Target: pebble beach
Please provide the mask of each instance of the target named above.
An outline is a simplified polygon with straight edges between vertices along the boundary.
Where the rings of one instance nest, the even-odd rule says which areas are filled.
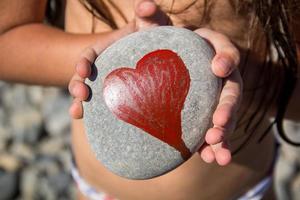
[[[46,88],[35,86],[27,86],[19,84],[11,84],[0,82],[0,192],[0,200],[22,199],[26,200],[43,199],[52,200],[75,199],[75,186],[70,174],[70,118],[68,114],[68,109],[70,102],[70,95],[64,90],[53,88]]]

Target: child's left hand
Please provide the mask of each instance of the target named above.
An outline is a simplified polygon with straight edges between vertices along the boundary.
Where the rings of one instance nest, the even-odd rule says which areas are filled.
[[[210,163],[216,160],[219,165],[227,165],[231,160],[231,153],[228,146],[228,135],[234,131],[236,114],[241,100],[242,91],[242,80],[239,72],[237,68],[239,64],[240,57],[239,52],[237,49],[226,36],[211,30],[204,28],[201,28],[194,31],[213,45],[216,54],[212,62],[212,70],[215,75],[224,79],[222,91],[220,97],[219,102],[213,116],[213,122],[214,126],[207,131],[205,138],[206,143],[200,148],[199,153],[205,162]],[[90,77],[91,68],[90,63],[92,63],[96,56],[90,53],[95,50],[87,49],[79,60],[80,66],[76,68],[76,72],[69,84],[69,91],[74,98],[72,106],[70,108],[70,114],[74,119],[82,118],[83,113],[81,101],[86,100],[89,95],[87,86],[84,83],[84,79]],[[162,21],[154,21],[163,19],[159,16],[162,11],[158,9],[153,1],[149,0],[137,0],[138,4],[135,5],[138,7],[142,4],[146,5],[141,10],[137,9],[138,15],[135,22],[137,27],[140,29],[160,25],[164,25]],[[143,12],[145,12],[145,17],[143,16]],[[87,59],[91,62],[86,62]],[[155,5],[150,6],[151,3]],[[169,21],[164,19],[165,22]]]
[[[218,104],[213,116],[213,127],[208,130],[205,137],[206,142],[199,150],[200,155],[205,162],[210,163],[216,160],[218,164],[223,166],[229,164],[231,160],[231,153],[228,144],[228,136],[234,131],[236,123],[236,114],[241,102],[242,94],[242,79],[238,69],[238,67],[240,60],[240,55],[238,50],[226,36],[217,32],[205,28],[201,28],[194,31],[206,40],[214,47],[216,54],[212,61],[212,71],[217,76],[223,78],[223,86]]]

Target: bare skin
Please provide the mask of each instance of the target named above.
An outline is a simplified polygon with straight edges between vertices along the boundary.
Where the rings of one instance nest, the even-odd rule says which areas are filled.
[[[234,125],[235,117],[235,113],[240,103],[241,91],[241,77],[236,69],[239,63],[240,58],[238,50],[236,48],[226,36],[206,28],[201,28],[194,31],[211,43],[215,49],[216,55],[212,62],[212,71],[219,77],[228,77],[224,82],[224,86],[220,97],[220,101],[213,117],[214,127],[208,130],[207,138],[211,145],[203,145],[200,151],[202,157],[205,161],[210,163],[216,160],[221,165],[225,165],[229,163],[231,159],[230,151],[227,146],[227,141],[223,139],[226,132],[230,132]],[[96,44],[92,46],[82,53],[81,58],[77,64],[76,67],[78,74],[74,75],[69,85],[69,89],[71,94],[76,97],[73,104],[70,109],[71,115],[75,118],[82,118],[82,108],[81,101],[86,99],[88,96],[88,88],[83,84],[81,84],[83,80],[89,76],[90,72],[90,64],[103,49]],[[155,2],[151,1],[143,1],[140,0],[132,2],[135,6],[133,11],[136,13],[133,23],[136,31],[159,25],[164,25],[169,21],[166,14],[155,5]],[[172,19],[172,23],[176,22]]]
[[[212,63],[212,68],[215,74],[222,77],[226,77],[229,75],[221,96],[219,105],[215,112],[213,122],[215,126],[207,131],[206,138],[207,144],[202,147],[199,151],[200,155],[195,155],[186,163],[175,170],[161,177],[143,181],[134,181],[121,178],[113,174],[104,168],[100,163],[96,161],[93,152],[88,148],[85,153],[78,148],[83,146],[83,140],[88,145],[85,135],[79,134],[83,128],[81,121],[74,121],[73,126],[74,135],[73,140],[73,145],[75,156],[81,175],[90,183],[95,187],[116,197],[122,199],[229,199],[237,197],[242,194],[248,189],[264,177],[271,164],[274,154],[274,139],[270,134],[261,144],[257,144],[257,137],[252,137],[249,145],[247,146],[231,160],[231,155],[227,146],[228,140],[233,150],[241,143],[241,140],[233,140],[229,134],[234,126],[234,117],[232,117],[238,108],[240,92],[240,85],[239,74],[233,69],[237,67],[239,60],[239,56],[234,54],[235,48],[225,36],[216,34],[208,29],[196,29],[195,32],[210,41],[216,50],[216,56]],[[70,111],[71,115],[76,118],[82,118],[82,106],[80,101],[87,98],[88,90],[80,82],[90,74],[90,64],[99,52],[94,45],[90,49],[82,54],[82,59],[77,64],[77,73],[73,78],[69,86],[71,94],[76,97]],[[142,18],[137,19],[138,22],[136,26],[141,29],[154,26],[161,23]],[[225,33],[236,38],[235,42],[242,46],[245,42],[241,39],[244,35],[239,35],[235,32],[225,32]],[[170,17],[174,25],[188,27],[190,24],[181,23],[180,19],[175,15]],[[230,70],[218,63],[218,57],[227,57]],[[139,17],[139,9],[144,9],[148,6],[148,13],[155,12],[150,4],[148,5],[144,4],[141,8],[138,7],[135,11],[137,16]],[[268,123],[266,118],[264,124],[260,129],[266,128]],[[219,26],[214,24],[212,19],[212,24],[206,24],[206,27]],[[125,17],[127,12],[131,13],[135,10],[124,10]],[[215,161],[219,164],[205,164]],[[222,192],[217,189],[222,187]],[[183,5],[178,5],[179,9]],[[239,135],[244,133],[234,133]],[[226,165],[226,167],[221,167],[221,165]],[[160,8],[164,8],[162,4]]]
[[[209,22],[202,24],[198,21],[203,11],[199,5],[204,1],[198,0],[198,6],[190,7],[188,13],[169,15],[174,26],[195,27],[198,34],[203,36],[213,44],[217,54],[212,64],[212,69],[215,74],[221,77],[228,77],[222,93],[224,98],[220,98],[220,103],[215,113],[213,122],[215,126],[206,133],[206,144],[200,151],[200,155],[196,154],[186,163],[175,170],[161,177],[144,181],[132,181],[121,178],[106,170],[95,158],[86,139],[82,122],[81,120],[74,120],[72,138],[74,154],[81,174],[91,185],[120,199],[231,199],[241,195],[265,176],[273,157],[274,151],[273,146],[274,138],[270,135],[261,143],[257,143],[258,134],[253,136],[247,146],[236,155],[232,157],[226,143],[230,142],[230,149],[235,149],[243,140],[233,139],[237,135],[243,135],[243,132],[230,134],[234,125],[235,114],[239,104],[241,83],[236,70],[239,58],[236,53],[236,49],[229,39],[241,50],[246,44],[246,38],[248,17],[244,16],[237,18],[227,1],[219,0]],[[76,97],[70,111],[73,118],[81,118],[82,112],[81,101],[87,98],[88,93],[82,81],[90,74],[89,66],[97,54],[114,41],[132,32],[151,26],[162,25],[167,22],[162,18],[158,19],[151,17],[156,11],[156,6],[149,2],[138,8],[140,1],[115,1],[130,23],[128,24],[119,16],[115,12],[114,16],[120,29],[115,31],[101,21],[94,21],[96,34],[91,34],[92,27],[92,17],[77,0],[71,0],[67,1],[66,20],[66,32],[42,24],[45,1],[29,0],[25,1],[17,0],[13,2],[2,0],[0,4],[0,58],[2,62],[0,69],[0,78],[4,80],[34,84],[64,86],[66,87],[76,68],[76,73],[73,77],[69,87],[72,95]],[[291,112],[298,108],[299,96],[299,88],[289,108]],[[174,11],[179,11],[188,6],[190,1],[180,2],[173,5]],[[161,5],[162,11],[168,11],[171,0],[155,2]],[[252,51],[253,63],[255,69],[255,63],[260,61],[260,55]],[[227,59],[230,64],[225,66],[217,61],[220,56]],[[260,129],[263,130],[268,124],[267,119],[263,119]],[[197,29],[201,26],[210,29]],[[295,115],[299,120],[299,111]],[[12,71],[12,66],[17,69]],[[246,93],[243,99],[247,99]],[[209,164],[215,160],[218,162]]]

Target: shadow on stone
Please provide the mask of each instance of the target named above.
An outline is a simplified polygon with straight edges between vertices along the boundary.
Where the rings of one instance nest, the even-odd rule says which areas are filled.
[[[86,98],[86,102],[90,102],[90,100],[91,100],[93,95],[92,90],[90,87],[90,86],[87,85],[89,91],[89,95],[87,99]]]
[[[91,71],[92,69],[90,77],[88,79],[91,81],[95,81],[98,75],[98,70],[94,63],[93,63],[91,67]],[[93,95],[92,90],[87,84],[89,92],[89,96],[86,101],[89,102],[90,102],[90,99],[91,101]]]
[[[98,70],[94,63],[93,63],[91,67],[92,71],[91,72],[91,76],[89,78],[90,81],[95,81],[98,75]]]

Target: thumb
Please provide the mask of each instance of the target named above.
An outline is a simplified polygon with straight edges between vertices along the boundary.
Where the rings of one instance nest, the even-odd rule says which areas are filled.
[[[137,30],[140,30],[156,26],[165,25],[171,25],[169,17],[158,7],[154,1],[155,0],[135,0],[135,5],[134,3],[135,9],[135,18],[136,26]]]

